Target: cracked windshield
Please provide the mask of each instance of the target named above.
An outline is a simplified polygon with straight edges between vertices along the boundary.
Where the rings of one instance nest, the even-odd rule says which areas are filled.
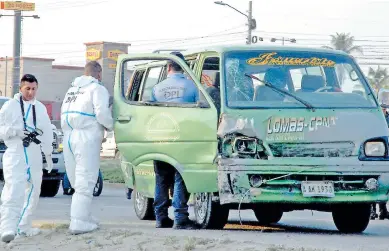
[[[225,71],[227,104],[230,108],[243,108],[258,107],[275,108],[280,107],[297,108],[305,106],[292,97],[284,94],[278,90],[286,91],[317,108],[341,108],[352,107],[371,108],[377,106],[369,88],[361,76],[361,72],[349,57],[327,53],[270,51],[243,51],[227,53],[225,57]]]

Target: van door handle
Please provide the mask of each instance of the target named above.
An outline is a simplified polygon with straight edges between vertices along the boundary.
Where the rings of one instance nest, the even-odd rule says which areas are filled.
[[[131,115],[125,116],[121,115],[123,116],[118,116],[116,120],[119,122],[130,122],[132,117]]]

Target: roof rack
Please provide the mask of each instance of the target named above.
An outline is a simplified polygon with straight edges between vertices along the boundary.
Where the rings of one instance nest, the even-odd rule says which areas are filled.
[[[155,50],[151,53],[159,53],[163,51],[172,51],[170,52],[177,51],[186,51],[186,49],[158,49],[160,50]]]

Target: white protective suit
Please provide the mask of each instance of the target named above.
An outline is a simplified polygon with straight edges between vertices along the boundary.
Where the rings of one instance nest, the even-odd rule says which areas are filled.
[[[32,226],[32,216],[37,206],[40,195],[42,178],[42,170],[43,166],[42,157],[42,151],[48,161],[47,169],[51,172],[52,166],[53,136],[52,125],[45,106],[40,102],[36,100],[30,101],[23,101],[27,130],[34,131],[33,115],[34,105],[36,116],[36,128],[42,130],[43,134],[37,137],[41,142],[40,146],[32,142],[27,148],[23,146],[22,139],[25,138],[23,117],[20,102],[20,94],[18,93],[11,99],[4,104],[0,111],[0,139],[4,140],[7,148],[3,156],[3,170],[5,182],[1,197],[2,204],[0,212],[1,216],[0,227],[0,231],[3,241],[7,242],[13,240],[15,234],[33,235],[39,233]]]
[[[98,228],[97,222],[92,219],[91,212],[93,193],[94,188],[98,178],[98,174],[100,166],[100,150],[105,130],[111,131],[113,128],[113,121],[109,105],[109,94],[106,88],[100,84],[98,80],[90,76],[82,76],[75,79],[65,97],[62,105],[61,120],[61,124],[64,134],[64,140],[63,140],[66,171],[70,182],[75,191],[72,197],[71,212],[71,220],[69,228],[70,232],[74,234],[89,232]]]

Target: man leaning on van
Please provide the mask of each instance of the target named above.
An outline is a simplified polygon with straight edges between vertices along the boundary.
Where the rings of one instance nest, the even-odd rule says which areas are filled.
[[[188,205],[189,195],[182,177],[179,172],[169,165],[158,161],[154,161],[154,169],[156,176],[156,183],[154,204],[156,219],[156,228],[162,228],[189,229],[196,228],[195,223],[189,220]],[[198,98],[198,90],[194,82],[186,78],[181,67],[177,63],[170,61],[167,66],[168,74],[167,79],[155,85],[152,90],[150,101],[155,102],[191,103],[197,102]],[[173,204],[175,219],[174,221],[168,217],[169,199],[168,189],[173,185],[174,182]],[[178,52],[172,52],[172,54],[184,60],[184,56]]]

